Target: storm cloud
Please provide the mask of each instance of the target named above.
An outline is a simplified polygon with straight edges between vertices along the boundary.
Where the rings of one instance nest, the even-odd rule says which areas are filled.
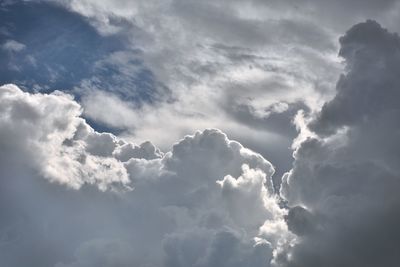
[[[283,266],[397,266],[399,261],[397,246],[400,237],[397,225],[400,221],[398,189],[400,185],[399,174],[399,127],[398,118],[400,114],[399,95],[400,38],[397,34],[389,32],[373,20],[353,26],[340,40],[341,46],[340,55],[346,59],[347,71],[338,81],[336,97],[324,105],[321,111],[309,126],[316,135],[305,140],[296,150],[294,168],[284,176],[281,192],[283,196],[293,208],[289,211],[288,223],[293,232],[302,234],[298,244],[291,251]]]

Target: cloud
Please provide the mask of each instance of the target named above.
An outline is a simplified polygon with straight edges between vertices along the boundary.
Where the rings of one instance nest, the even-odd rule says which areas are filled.
[[[103,190],[114,183],[124,185],[130,183],[127,174],[122,164],[114,159],[102,157],[106,155],[107,145],[96,146],[96,151],[92,148],[95,138],[99,139],[101,137],[93,137],[96,133],[80,118],[81,108],[70,96],[57,91],[50,95],[29,95],[12,84],[1,87],[0,96],[2,114],[1,119],[2,128],[1,132],[3,149],[2,158],[10,154],[13,160],[34,168],[51,181],[57,182],[78,189],[84,184],[96,184]],[[88,144],[84,141],[88,137]],[[65,170],[60,173],[60,169]],[[102,143],[105,144],[105,138]]]
[[[86,117],[117,129],[135,128],[135,124],[138,116],[137,112],[135,112],[135,107],[130,103],[126,101],[122,101],[120,98],[113,94],[108,93],[101,91],[93,91],[82,98],[81,102],[84,107],[84,112]]]
[[[340,54],[346,60],[347,70],[337,82],[337,95],[322,107],[322,111],[307,125],[315,134],[300,144],[295,153],[294,168],[284,176],[281,192],[291,208],[287,217],[289,229],[300,236],[298,244],[288,251],[281,266],[397,266],[400,259],[395,249],[399,239],[399,232],[396,226],[400,220],[398,212],[400,201],[397,190],[400,186],[398,178],[399,173],[398,140],[400,107],[398,102],[399,92],[398,88],[400,59],[400,40],[397,34],[389,32],[374,21],[369,20],[352,27],[340,40],[341,45]]]
[[[398,104],[393,97],[397,95],[397,90],[396,85],[398,81],[398,71],[395,69],[398,63],[398,58],[397,54],[400,46],[400,38],[395,34],[391,34],[374,21],[367,21],[367,22],[351,29],[340,39],[341,47],[339,54],[346,59],[347,66],[349,70],[347,75],[341,77],[337,88],[338,92],[335,98],[324,106],[318,120],[312,127],[318,132],[340,129],[342,127],[351,126],[365,120],[369,120],[378,115],[390,109],[396,109]]]
[[[238,139],[243,143],[253,143],[253,147],[274,147],[268,151],[264,148],[257,150],[272,159],[280,173],[290,168],[290,152],[287,147],[295,133],[290,118],[299,106],[315,112],[333,93],[333,85],[342,67],[336,55],[337,46],[336,39],[349,25],[368,17],[385,19],[385,25],[396,25],[397,5],[395,1],[338,1],[334,2],[305,0],[299,1],[260,1],[256,0],[238,1],[184,1],[176,0],[164,2],[150,1],[143,3],[128,1],[78,1],[70,0],[29,2],[9,4],[2,12],[4,26],[11,35],[7,39],[14,38],[25,44],[26,48],[14,58],[5,58],[15,69],[4,68],[3,82],[16,82],[29,89],[50,91],[55,88],[69,91],[77,96],[99,101],[84,101],[85,115],[96,129],[122,133],[124,137],[141,142],[150,139],[156,144],[166,150],[178,139],[200,128],[215,127]],[[268,119],[266,110],[280,102],[295,107],[286,114],[276,113]],[[114,106],[116,98],[128,103],[119,102],[124,112],[137,114],[116,121],[115,116],[120,114]],[[159,131],[171,133],[170,136],[160,135]],[[53,25],[43,30],[41,25]],[[38,47],[38,43],[45,44],[46,48]],[[282,142],[274,142],[279,135]],[[272,158],[271,154],[283,156]],[[123,107],[131,107],[131,112]],[[97,96],[103,94],[103,99]]]
[[[284,217],[287,212],[279,206],[279,202],[275,195],[271,178],[274,172],[273,166],[259,154],[245,148],[238,142],[229,140],[220,130],[208,129],[186,137],[175,144],[170,152],[163,153],[149,142],[138,145],[128,142],[109,133],[97,133],[81,117],[81,107],[71,96],[57,91],[50,94],[32,94],[24,92],[14,85],[0,86],[0,147],[1,195],[0,216],[0,264],[8,266],[30,265],[66,267],[115,266],[268,266],[273,260],[276,251],[292,239],[293,235],[285,228]],[[279,226],[279,235],[267,230]]]
[[[165,249],[168,253],[166,264],[165,266],[171,267],[180,266],[231,266],[235,267],[244,266],[267,266],[273,256],[271,252],[271,245],[266,242],[260,242],[256,243],[251,241],[244,243],[242,237],[238,236],[234,233],[227,231],[217,232],[212,234],[212,239],[204,242],[204,236],[210,236],[210,232],[200,232],[196,235],[174,236],[169,237],[164,243]],[[204,256],[199,259],[190,257],[197,249],[205,250]]]
[[[339,56],[345,59],[345,69],[335,54],[338,49],[334,38],[350,25],[366,17],[380,18],[390,30],[397,26],[399,4],[395,1],[258,1],[187,1],[175,0],[163,2],[69,0],[50,4],[45,1],[17,3],[9,2],[1,8],[5,24],[0,33],[5,40],[19,40],[0,49],[6,57],[0,68],[6,81],[32,86],[24,91],[13,85],[0,87],[0,264],[7,266],[186,266],[398,266],[397,250],[400,201],[397,196],[399,165],[398,129],[399,37],[372,20],[353,26],[340,40]],[[281,180],[276,177],[290,166],[290,144],[295,136],[295,126],[299,132],[292,145],[295,150],[293,167]],[[32,10],[40,14],[39,22],[53,26],[43,32],[40,23],[24,27],[36,18]],[[37,44],[53,34],[60,36],[37,50]],[[242,144],[261,152],[274,162],[278,171],[261,155],[245,148]],[[53,90],[51,85],[68,89],[81,103],[68,94]],[[334,91],[330,89],[340,71],[344,71]],[[69,46],[65,39],[78,40]],[[20,13],[24,20],[13,19]],[[224,132],[241,143],[230,140]],[[280,197],[274,194],[280,186]],[[91,120],[94,130],[84,118]]]
[[[258,133],[257,146],[261,147],[266,141],[278,138],[285,139],[280,142],[270,141],[267,145],[275,148],[272,153],[262,153],[287,155],[275,158],[280,173],[290,167],[290,152],[287,148],[295,132],[289,117],[299,106],[317,110],[323,102],[341,67],[335,56],[337,45],[331,30],[305,18],[309,18],[291,7],[287,12],[272,0],[269,4],[258,1],[205,1],[201,2],[176,0],[163,3],[149,1],[142,3],[123,1],[62,1],[62,5],[86,18],[102,36],[122,35],[127,41],[125,51],[119,51],[98,62],[97,68],[101,73],[102,66],[116,66],[117,74],[107,72],[88,79],[78,87],[78,91],[86,86],[94,89],[87,94],[83,106],[89,119],[99,124],[118,128],[124,132],[124,137],[142,141],[149,139],[164,149],[169,149],[175,140],[198,129],[212,127],[221,129],[231,136],[240,137],[240,142],[249,142],[254,132]],[[108,115],[114,113],[119,109],[114,107],[115,96],[126,103],[120,107],[130,106],[132,111],[126,113],[136,113],[128,122],[110,119]],[[139,69],[132,62],[139,62],[152,73],[151,78],[135,79],[129,78]],[[146,97],[149,91],[156,102],[137,105],[134,97],[127,99],[126,94],[120,92],[128,92],[133,95]],[[116,84],[110,92],[113,97],[99,97],[98,90],[111,80],[116,80]],[[276,110],[265,111],[281,102],[294,107],[286,114],[275,116]],[[246,106],[252,111],[247,114],[236,114],[237,106]],[[149,90],[148,84],[152,84],[161,90]],[[159,131],[171,133],[169,136],[159,135]],[[120,20],[127,22],[119,25]],[[92,108],[101,106],[101,110]]]
[[[79,247],[75,253],[76,260],[74,262],[67,264],[61,263],[57,263],[54,267],[78,267],[107,266],[126,267],[131,266],[135,261],[134,256],[134,252],[128,243],[122,241],[116,240],[103,240],[93,240],[83,244]]]
[[[24,50],[26,46],[25,45],[14,40],[8,40],[2,44],[2,49],[11,52],[18,52]]]
[[[0,73],[0,84],[11,83],[18,85],[26,90],[48,92],[58,89],[80,97],[91,90],[112,91],[122,97],[131,101],[142,102],[154,102],[168,95],[168,90],[157,81],[151,71],[144,65],[140,55],[140,51],[131,46],[125,35],[116,33],[108,36],[103,36],[90,24],[86,18],[59,5],[54,1],[50,3],[43,1],[12,1],[0,10],[0,22],[2,26],[0,30],[0,56],[1,60]],[[124,27],[122,21],[119,26]]]
[[[84,109],[84,117],[90,120],[92,126],[99,131],[108,131],[127,139],[143,142],[149,139],[164,150],[169,150],[175,141],[197,130],[211,127],[220,129],[242,142],[271,158],[280,174],[290,168],[291,154],[288,148],[295,131],[290,118],[299,108],[318,109],[329,94],[329,89],[341,67],[335,56],[337,46],[334,34],[329,27],[311,20],[309,15],[296,9],[287,0],[283,6],[274,1],[205,1],[201,2],[176,0],[164,2],[150,1],[143,3],[127,1],[72,1],[40,1],[16,2],[1,10],[4,27],[11,37],[25,44],[27,48],[14,57],[5,56],[2,72],[3,82],[18,84],[26,90],[48,92],[58,89],[74,94]],[[273,107],[283,103],[289,106],[288,113],[281,113]],[[12,62],[19,72],[4,66]],[[52,25],[43,29],[42,25]]]

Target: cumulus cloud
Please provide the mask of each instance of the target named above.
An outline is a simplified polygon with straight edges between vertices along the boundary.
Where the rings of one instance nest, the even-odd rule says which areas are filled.
[[[121,163],[110,157],[105,157],[109,148],[108,140],[97,134],[80,118],[81,108],[71,97],[60,92],[56,92],[50,95],[31,95],[22,91],[14,85],[2,86],[0,91],[1,111],[1,132],[3,149],[2,158],[10,154],[12,158],[35,169],[48,179],[78,189],[84,184],[95,184],[104,190],[113,184],[127,185],[129,181],[126,171]],[[103,145],[94,147],[96,140]],[[88,142],[83,141],[87,138]]]
[[[337,94],[333,99],[324,105],[321,111],[308,125],[314,135],[301,143],[295,153],[294,168],[284,176],[281,192],[291,208],[286,218],[290,230],[300,236],[298,244],[288,251],[282,262],[282,266],[398,266],[399,258],[396,248],[399,238],[398,224],[400,219],[398,211],[400,203],[397,190],[399,186],[399,163],[398,148],[400,107],[398,102],[399,92],[400,39],[398,35],[383,28],[376,22],[370,20],[353,26],[340,40],[341,45],[340,54],[346,61],[347,71],[337,82]]]
[[[65,267],[116,266],[265,266],[271,265],[277,252],[294,237],[285,227],[284,218],[287,212],[281,208],[274,192],[272,178],[274,167],[260,155],[227,138],[221,131],[210,129],[186,137],[175,144],[170,152],[163,153],[148,141],[138,146],[108,133],[97,133],[81,117],[81,106],[72,97],[60,92],[49,94],[32,94],[24,92],[14,85],[0,86],[1,117],[0,122],[1,149],[0,156],[1,177],[0,234],[1,239],[0,264],[8,266],[32,265]],[[279,229],[279,235],[270,229]]]

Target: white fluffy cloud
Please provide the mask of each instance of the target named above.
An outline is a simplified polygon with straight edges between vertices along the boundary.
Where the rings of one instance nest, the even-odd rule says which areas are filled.
[[[206,130],[187,137],[175,144],[170,152],[162,153],[148,141],[138,146],[109,134],[95,132],[81,117],[81,108],[70,96],[59,92],[48,94],[32,94],[24,92],[14,85],[0,86],[1,183],[0,228],[1,245],[0,264],[7,266],[33,265],[63,267],[118,266],[269,266],[277,252],[294,237],[285,227],[284,218],[286,211],[280,207],[274,193],[271,177],[274,172],[273,166],[260,155],[245,148],[239,143],[230,140],[219,130]],[[272,231],[277,225],[281,225],[279,235]]]
[[[48,179],[78,189],[84,184],[94,184],[104,191],[110,186],[117,185],[127,185],[129,181],[128,175],[122,163],[110,157],[101,157],[108,150],[114,151],[113,144],[107,143],[111,136],[97,134],[80,118],[81,108],[71,97],[60,92],[56,92],[50,95],[35,94],[31,95],[22,91],[14,85],[5,85],[0,89],[1,119],[1,128],[0,132],[3,148],[2,153],[3,157],[9,156],[20,164],[24,164],[35,169]]]

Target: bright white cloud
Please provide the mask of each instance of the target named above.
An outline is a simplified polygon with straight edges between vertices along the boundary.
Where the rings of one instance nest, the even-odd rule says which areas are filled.
[[[87,145],[84,139],[89,138],[89,152],[93,141],[92,135],[98,135],[80,118],[81,108],[70,96],[57,91],[49,95],[38,94],[31,95],[22,91],[14,85],[5,85],[0,89],[1,117],[1,131],[2,141],[7,148],[3,150],[5,156],[8,152],[17,159],[22,156],[20,164],[25,164],[36,169],[50,180],[78,189],[84,184],[97,184],[102,191],[114,184],[128,185],[129,181],[126,171],[121,163],[112,158],[100,157],[103,153],[86,153]],[[95,146],[99,150],[106,150],[106,146]]]
[[[174,145],[171,151],[164,154],[148,142],[138,145],[127,142],[108,133],[96,133],[81,117],[81,108],[70,96],[59,92],[48,94],[32,94],[24,92],[14,85],[0,86],[1,117],[0,122],[1,150],[0,154],[2,203],[15,203],[10,206],[0,205],[1,222],[0,227],[3,248],[0,254],[0,263],[9,266],[25,265],[33,262],[38,265],[64,267],[81,266],[190,266],[269,266],[277,252],[294,237],[283,226],[279,236],[265,230],[266,225],[278,225],[283,222],[286,211],[280,207],[274,193],[271,177],[274,172],[273,166],[260,155],[227,138],[221,131],[209,129],[184,138]],[[25,244],[36,244],[35,250],[26,250]]]

